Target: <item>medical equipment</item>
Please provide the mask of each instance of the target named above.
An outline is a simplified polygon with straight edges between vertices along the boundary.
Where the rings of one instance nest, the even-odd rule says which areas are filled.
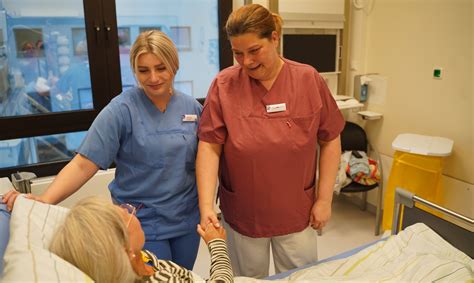
[[[12,183],[14,187],[18,192],[23,193],[31,193],[31,180],[37,177],[36,176],[35,174],[30,172],[16,172],[18,173],[13,173],[11,176]]]

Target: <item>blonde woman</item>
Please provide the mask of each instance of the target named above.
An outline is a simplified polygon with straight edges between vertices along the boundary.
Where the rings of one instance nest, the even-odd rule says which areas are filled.
[[[145,248],[165,259],[169,259],[191,270],[196,258],[199,245],[199,236],[194,229],[199,222],[199,214],[195,173],[195,160],[197,149],[197,140],[196,133],[202,107],[194,98],[179,92],[173,88],[173,82],[180,65],[176,47],[167,35],[160,31],[153,30],[141,33],[134,42],[130,52],[131,65],[139,86],[127,90],[116,97],[102,110],[93,123],[75,156],[61,171],[43,195],[31,197],[39,201],[55,204],[63,200],[81,188],[99,169],[107,169],[113,161],[116,165],[115,178],[108,186],[115,203],[129,203],[138,209],[137,216],[140,220],[146,235]],[[18,193],[10,192],[2,199],[11,208]]]
[[[151,252],[142,249],[145,241],[144,233],[133,209],[128,205],[117,206],[95,197],[90,197],[79,202],[68,214],[63,225],[57,231],[50,244],[50,251],[79,268],[96,282],[191,282],[203,280],[195,274],[171,261],[159,259]],[[198,231],[208,245],[211,256],[210,282],[233,282],[232,273],[225,243],[225,233],[222,228],[216,229],[211,225],[203,229],[199,224]]]

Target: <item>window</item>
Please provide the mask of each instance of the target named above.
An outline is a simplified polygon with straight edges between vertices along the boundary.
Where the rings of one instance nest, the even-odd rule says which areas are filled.
[[[140,27],[139,29],[139,33],[141,33],[145,31],[154,30],[161,30],[163,29],[159,26],[149,26],[145,27]]]
[[[194,96],[193,87],[193,81],[176,81],[174,85],[175,89],[176,89],[188,95],[193,96]]]
[[[85,28],[72,28],[71,30],[72,42],[73,54],[76,56],[80,56],[86,54],[87,54],[87,42]]]
[[[42,29],[38,28],[16,28],[13,30],[16,44],[16,49],[17,57],[19,58],[44,57],[43,34]]]
[[[183,51],[190,51],[191,49],[191,27],[183,27],[174,26],[170,27],[170,36],[176,44],[178,50]]]
[[[164,0],[150,1],[115,0],[76,0],[68,1],[66,6],[61,0],[40,1],[18,0],[0,0],[0,178],[17,171],[32,171],[39,176],[54,175],[70,160],[96,115],[114,96],[136,84],[129,65],[129,48],[140,31],[151,29],[160,29],[172,37],[176,35],[182,44],[192,46],[191,29],[183,35],[172,27],[200,26],[203,43],[201,53],[186,52],[180,55],[181,65],[176,81],[178,86],[190,95],[198,93],[204,96],[213,77],[219,70],[232,64],[232,56],[227,41],[223,35],[222,26],[232,7],[230,1],[207,0],[200,1],[182,0],[178,1]],[[189,17],[197,7],[210,17]],[[198,63],[203,71],[196,72],[191,69]],[[22,47],[25,41],[32,42],[31,46]]]
[[[128,54],[130,50],[131,46],[130,28],[126,27],[119,27],[118,30],[118,35],[119,53],[122,54]]]

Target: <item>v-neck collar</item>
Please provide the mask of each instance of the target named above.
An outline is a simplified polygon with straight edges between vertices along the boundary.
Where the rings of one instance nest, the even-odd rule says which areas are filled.
[[[178,94],[175,92],[174,91],[173,95],[171,95],[165,110],[164,112],[161,111],[146,94],[143,89],[140,89],[141,93],[140,92],[141,99],[148,109],[153,112],[156,113],[163,115],[164,115],[171,110],[170,109],[174,103],[175,97]]]
[[[282,76],[283,76],[283,72],[287,69],[287,63],[285,59],[281,57],[278,57],[283,60],[283,64],[272,85],[270,88],[270,89],[265,88],[265,87],[260,81],[249,76],[249,77],[262,92],[258,92],[261,93],[262,98],[272,91],[277,83],[280,81]]]

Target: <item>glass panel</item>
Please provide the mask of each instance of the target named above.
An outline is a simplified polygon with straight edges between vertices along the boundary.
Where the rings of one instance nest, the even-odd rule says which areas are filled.
[[[91,86],[82,0],[59,1],[49,0],[36,1],[24,0],[0,0],[0,117],[44,114],[93,108],[93,104]]]
[[[189,95],[199,98],[206,97],[208,89],[214,77],[219,72],[218,25],[218,0],[157,0],[153,1],[143,0],[116,0],[117,22],[119,27],[120,61],[123,90],[136,85],[129,61],[129,48],[140,32],[151,29],[158,29],[166,33],[175,43],[179,51],[180,67],[175,80],[175,88]],[[125,33],[129,39],[125,45],[121,40]]]
[[[86,132],[74,132],[76,133],[61,134],[45,136],[26,138],[7,140],[0,141],[0,168],[4,168],[35,164],[39,163],[55,161],[67,161],[73,157],[75,151],[82,141],[85,136]]]
[[[170,27],[170,35],[171,39],[175,42],[176,45],[178,50],[183,50],[191,51],[191,27]]]

